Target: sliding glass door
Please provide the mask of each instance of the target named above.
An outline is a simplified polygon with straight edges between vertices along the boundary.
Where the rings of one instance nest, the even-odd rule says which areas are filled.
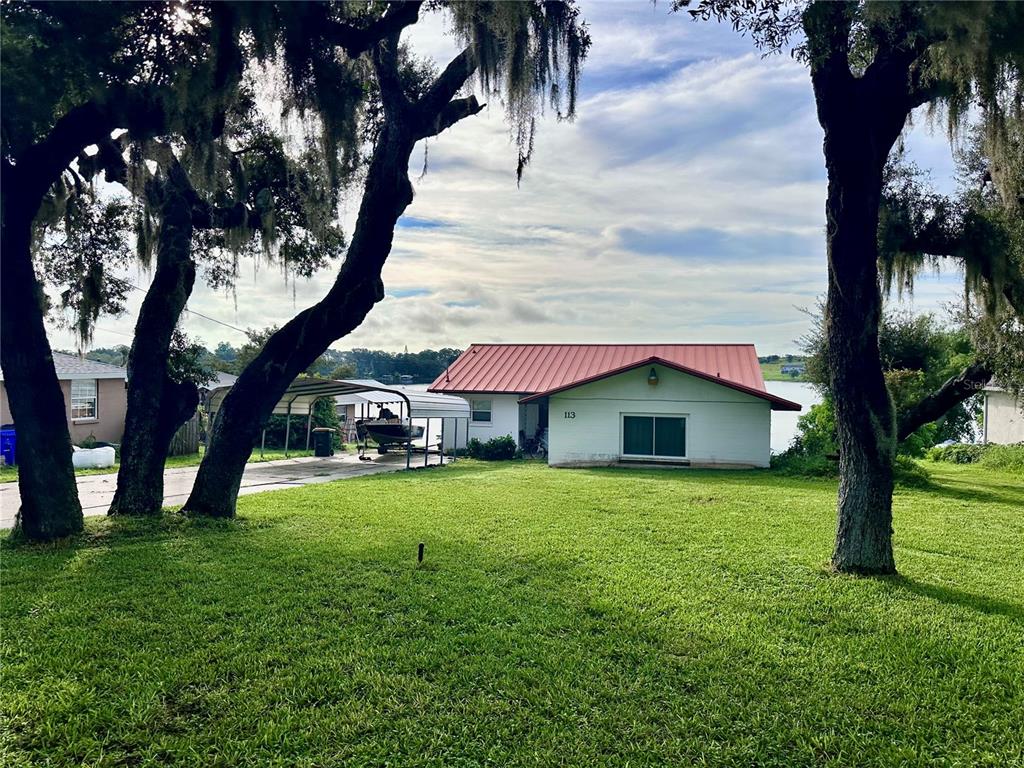
[[[622,454],[627,457],[654,458],[686,458],[686,416],[622,415]]]

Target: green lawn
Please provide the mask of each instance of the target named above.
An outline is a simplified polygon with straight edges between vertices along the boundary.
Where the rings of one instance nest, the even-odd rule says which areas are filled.
[[[204,447],[200,446],[200,453],[168,457],[165,463],[167,469],[182,467],[196,466],[201,462]],[[277,460],[286,458],[284,449],[266,449],[261,457],[258,447],[250,458],[250,463]],[[79,476],[117,473],[118,467],[116,463],[114,467],[102,468],[76,469],[75,474]],[[0,466],[0,483],[17,481],[17,466]],[[288,457],[294,458],[314,455],[312,450],[293,450],[288,451]]]
[[[236,522],[198,522],[171,515],[152,522],[89,520],[87,534],[69,545],[34,547],[3,545],[3,765],[372,766],[661,765],[1007,766],[1024,764],[1024,483],[1019,476],[967,466],[934,465],[931,488],[896,491],[897,579],[831,577],[824,569],[833,536],[834,481],[797,481],[763,472],[555,470],[533,463],[486,465],[466,461],[452,467],[373,477],[241,498]],[[416,546],[426,542],[426,562],[417,567]]]

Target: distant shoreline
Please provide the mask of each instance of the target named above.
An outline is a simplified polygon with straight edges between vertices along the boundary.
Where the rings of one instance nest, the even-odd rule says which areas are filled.
[[[773,362],[769,363],[763,362],[760,363],[762,374],[765,381],[781,381],[808,382],[805,372],[794,375],[790,373],[784,373],[780,370],[783,366],[796,365],[804,366],[804,360],[789,362]]]

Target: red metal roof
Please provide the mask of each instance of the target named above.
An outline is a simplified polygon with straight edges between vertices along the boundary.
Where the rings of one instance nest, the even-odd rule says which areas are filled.
[[[743,385],[718,376],[714,376],[655,356],[638,362],[634,363],[593,376],[583,380],[524,397],[519,402],[526,403],[586,384],[639,368],[657,364],[677,370],[766,400],[771,404],[773,410],[798,411],[802,409],[801,405],[761,390]]]
[[[755,394],[767,394],[754,346],[750,344],[473,344],[428,387],[428,391],[454,393],[499,393],[529,395],[549,392],[633,367],[655,358],[673,367]],[[767,399],[797,405],[768,394]]]

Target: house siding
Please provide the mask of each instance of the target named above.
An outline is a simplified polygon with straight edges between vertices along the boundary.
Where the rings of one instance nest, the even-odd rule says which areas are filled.
[[[655,387],[648,384],[649,366],[632,370],[551,396],[549,408],[549,463],[553,466],[608,464],[619,462],[621,455],[621,427],[623,414],[658,414],[687,416],[686,433],[687,458],[691,465],[768,467],[770,459],[770,404],[764,400],[709,381],[655,364],[659,382]],[[566,411],[575,415],[567,419]]]
[[[1002,391],[990,390],[985,392],[984,427],[985,442],[999,444],[1013,444],[1024,441],[1024,415],[1021,411],[1021,403],[1015,401],[1009,393]]]
[[[73,444],[77,444],[93,435],[97,441],[120,443],[123,436],[127,403],[127,395],[124,379],[98,379],[98,418],[90,420],[71,420],[71,396],[70,391],[71,381],[61,379],[60,384],[65,403],[66,414]]]
[[[127,400],[127,396],[124,379],[101,379],[97,380],[98,412],[98,419],[73,421],[71,417],[71,381],[64,379],[59,382],[64,401],[65,414],[73,444],[78,444],[91,435],[98,441],[116,443],[120,443],[123,437]],[[14,421],[11,414],[5,388],[0,387],[0,424],[10,424]]]
[[[0,424],[4,425],[13,423],[13,417],[11,414],[5,387],[0,382]]]
[[[462,396],[471,402],[475,400],[492,400],[492,419],[490,424],[477,424],[470,421],[469,428],[469,439],[475,438],[484,443],[493,438],[509,435],[518,443],[519,421],[519,395],[513,395],[467,394]]]

